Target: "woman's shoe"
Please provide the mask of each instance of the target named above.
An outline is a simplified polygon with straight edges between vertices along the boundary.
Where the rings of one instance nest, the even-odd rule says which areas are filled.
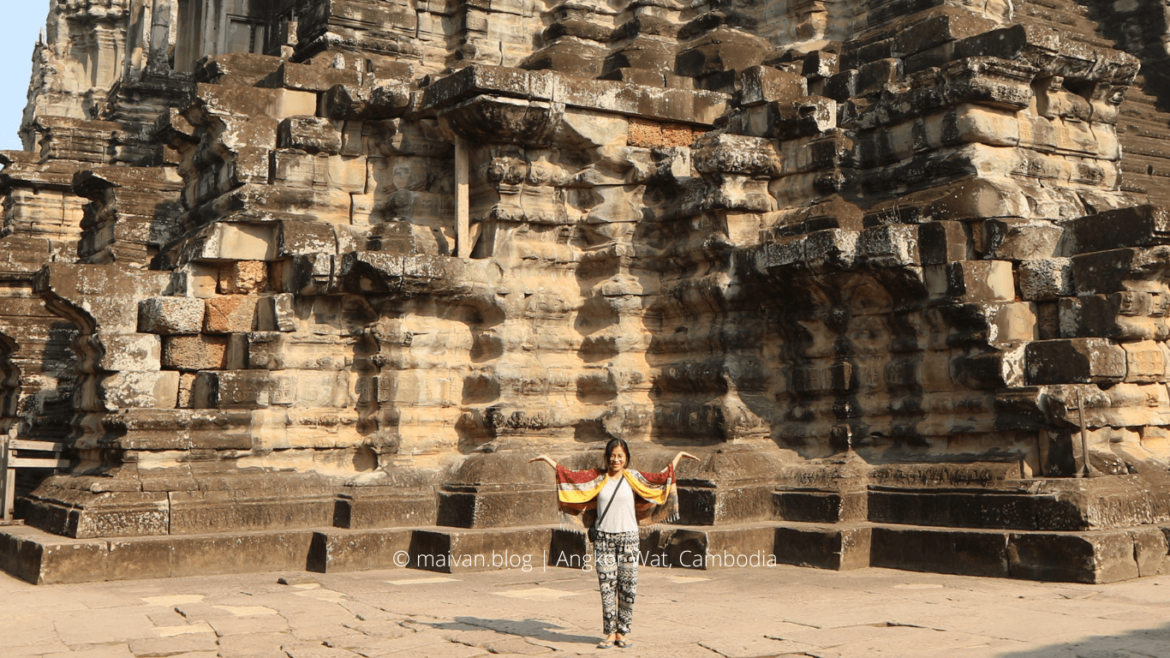
[[[620,639],[615,641],[615,645],[619,648],[628,648],[633,645],[633,641],[628,639]]]
[[[608,639],[604,639],[595,647],[598,649],[609,649],[615,647],[614,642]]]

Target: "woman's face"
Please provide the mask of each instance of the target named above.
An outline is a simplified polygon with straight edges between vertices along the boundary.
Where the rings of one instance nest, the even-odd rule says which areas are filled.
[[[628,460],[625,450],[620,446],[616,446],[611,453],[609,459],[608,468],[611,473],[621,471],[625,466]]]

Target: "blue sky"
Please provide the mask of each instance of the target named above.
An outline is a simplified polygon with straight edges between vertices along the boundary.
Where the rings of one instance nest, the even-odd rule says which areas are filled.
[[[39,32],[48,14],[49,0],[4,0],[4,8],[0,22],[0,77],[0,149],[8,150],[21,148],[17,134],[23,110],[26,104],[26,96],[31,70],[31,55]]]

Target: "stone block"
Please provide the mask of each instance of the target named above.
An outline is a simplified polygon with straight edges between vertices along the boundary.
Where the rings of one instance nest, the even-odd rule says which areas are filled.
[[[912,266],[921,264],[917,227],[912,226],[893,225],[869,228],[860,233],[859,253],[867,265],[874,267],[899,267]]]
[[[1164,319],[1149,317],[1158,298],[1148,293],[1127,291],[1105,295],[1088,295],[1058,299],[1058,318],[1061,337],[1106,337],[1121,341],[1147,340],[1154,339],[1163,340],[1166,336]]]
[[[835,523],[843,521],[864,521],[867,517],[867,496],[865,492],[848,492],[776,491],[773,498],[775,506],[775,517],[787,521],[815,523]]]
[[[919,53],[946,43],[974,36],[997,27],[996,22],[980,13],[959,8],[944,5],[929,12],[919,20],[896,32],[892,49],[894,56],[902,58]]]
[[[214,229],[205,241],[199,253],[200,258],[212,260],[250,260],[254,261],[271,260],[275,257],[276,235],[276,227],[270,224],[266,225],[222,222],[216,224]]]
[[[735,524],[768,520],[774,517],[773,487],[769,485],[755,484],[739,484],[731,483],[717,488],[679,487],[679,504],[680,522],[695,525]]]
[[[954,220],[963,221],[999,217],[1027,217],[1032,215],[1028,199],[1018,185],[1006,181],[978,179],[959,181],[947,187],[947,193],[927,205],[926,212],[936,220]]]
[[[1067,339],[1039,341],[1029,344],[1026,349],[1027,378],[1030,385],[1042,385],[1099,382],[1103,383],[1121,381],[1127,374],[1127,356],[1125,350],[1105,339],[1096,338]]]
[[[184,409],[192,408],[193,400],[192,395],[196,377],[195,373],[182,372],[180,375],[179,384],[177,408]]]
[[[336,337],[318,335],[306,336],[270,331],[262,331],[249,334],[249,367],[270,370],[344,370],[352,367],[353,363],[351,348],[347,342]]]
[[[48,584],[100,581],[106,579],[106,568],[108,556],[108,542],[103,540],[77,540],[50,534],[34,527],[23,525],[5,526],[0,533],[0,567],[7,573],[37,585]]]
[[[776,528],[773,553],[778,563],[843,571],[869,567],[871,563],[871,527],[819,526],[808,524],[790,524]]]
[[[278,294],[260,297],[257,304],[256,326],[258,331],[268,331],[291,332],[296,330],[296,318],[294,310],[294,295],[290,293],[282,293]]]
[[[897,569],[989,577],[1007,577],[1009,570],[1008,545],[1008,533],[989,531],[966,531],[950,529],[923,529],[878,526],[872,529],[871,566]]]
[[[338,84],[360,85],[362,73],[353,69],[340,69],[325,65],[301,64],[285,61],[275,72],[259,82],[257,86],[288,89],[318,93],[327,91]]]
[[[1167,557],[1170,550],[1163,528],[1144,528],[1128,532],[1133,541],[1135,562],[1138,568],[1138,576],[1143,577],[1165,574]]]
[[[547,566],[571,568],[582,568],[593,560],[592,554],[585,530],[569,527],[560,527],[553,530],[549,548]]]
[[[928,288],[932,295],[947,298],[955,302],[981,304],[1011,301],[1015,299],[1015,285],[1012,264],[1006,261],[968,261],[964,260],[951,263],[944,266],[933,266],[924,269],[924,274],[927,278]],[[941,275],[945,273],[945,280]]]
[[[995,304],[985,304],[982,308],[989,325],[993,330],[992,334],[988,336],[988,341],[993,344],[998,345],[1016,344],[1037,339],[1037,310],[1035,304],[1024,302],[1008,302]]]
[[[1067,221],[1062,224],[1067,232],[1066,249],[1069,254],[1080,254],[1129,247],[1139,247],[1164,244],[1170,236],[1170,212],[1161,206],[1142,205],[1116,209]]]
[[[332,529],[315,533],[309,553],[307,566],[309,571],[327,573],[388,569],[406,567],[409,563],[409,552],[413,532],[408,529],[387,529],[352,531]]]
[[[836,74],[839,68],[839,54],[823,50],[818,50],[810,53],[803,60],[801,73],[807,80],[820,80]]]
[[[923,265],[944,265],[955,261],[968,260],[968,245],[970,241],[966,226],[960,222],[950,221],[934,221],[918,226],[919,248]]]
[[[1063,297],[1071,296],[1074,292],[1072,278],[1071,260],[1067,258],[1045,258],[1021,261],[1018,268],[1019,286],[1022,299],[1033,301],[1048,301]]]
[[[349,373],[342,371],[286,370],[270,375],[269,402],[274,405],[310,407],[325,407],[342,408],[350,406]]]
[[[162,362],[165,368],[190,371],[209,370],[222,370],[227,368],[227,353],[229,337],[221,335],[193,335],[191,336],[169,336],[164,339]]]
[[[436,525],[438,507],[436,493],[433,488],[409,489],[393,486],[369,486],[365,487],[354,487],[352,492],[339,495],[334,517],[334,527],[351,529],[398,528]]]
[[[984,234],[984,252],[988,258],[1015,261],[1050,258],[1057,255],[1060,240],[1063,233],[1063,228],[1047,222],[1012,218],[995,218],[982,222]]]
[[[235,295],[262,292],[267,288],[268,276],[268,264],[263,261],[235,261],[221,267],[218,273],[218,292],[222,294]]]
[[[740,75],[741,86],[740,101],[743,106],[751,106],[776,101],[791,101],[807,95],[807,81],[804,75],[775,69],[769,66],[755,66],[744,70]]]
[[[203,324],[204,308],[204,300],[184,297],[156,297],[143,300],[138,304],[138,332],[165,335],[187,335],[200,333]]]
[[[519,490],[511,492],[497,491],[439,491],[438,496],[437,525],[470,528],[493,528],[554,523],[558,516],[555,501],[551,503],[531,490]]]
[[[1124,343],[1120,346],[1125,350],[1127,362],[1127,372],[1124,381],[1138,383],[1166,382],[1166,354],[1161,344],[1153,341],[1142,341],[1134,343]]]
[[[263,408],[269,406],[272,383],[266,371],[239,371],[199,372],[192,388],[192,407],[198,409],[225,408]]]
[[[386,83],[374,87],[347,85],[337,85],[329,89],[323,96],[322,105],[325,115],[330,118],[348,120],[390,119],[401,116],[409,109],[411,102],[411,93],[409,85],[398,83]]]
[[[172,291],[177,296],[200,298],[207,298],[215,296],[218,292],[220,276],[220,269],[217,265],[194,263],[189,263],[177,269],[172,274]]]
[[[1010,577],[1034,580],[1091,583],[1106,583],[1138,577],[1139,570],[1135,555],[1133,538],[1123,531],[1068,534],[1044,533],[1011,533],[1009,542]]]
[[[366,192],[367,175],[366,160],[362,157],[349,157],[319,153],[315,154],[291,150],[283,150],[274,153],[272,172],[274,181],[283,186],[306,189],[318,189],[349,194]],[[348,216],[344,223],[348,224]],[[323,211],[318,207],[317,212]]]
[[[552,528],[511,528],[495,530],[415,530],[412,535],[409,551],[409,567],[413,568],[446,573],[453,573],[509,569],[523,569],[527,566],[533,568],[540,566],[551,542]]]
[[[723,176],[732,174],[755,177],[774,177],[779,175],[782,169],[782,161],[781,156],[770,140],[737,135],[713,134],[701,138],[695,142],[692,154],[692,159],[695,169],[703,174]]]
[[[254,330],[257,304],[257,298],[249,295],[231,295],[206,299],[206,313],[202,328],[205,333],[217,334],[234,333],[246,333]]]
[[[856,84],[856,94],[861,95],[880,92],[889,84],[896,82],[902,77],[902,60],[894,58],[885,58],[879,60],[866,63],[857,69],[858,73]]]
[[[101,379],[100,384],[92,378],[81,384],[82,408],[92,410],[118,411],[131,408],[174,409],[178,402],[179,373],[175,371],[134,371],[114,373]]]
[[[213,112],[219,112],[227,115],[266,116],[278,122],[288,117],[297,116],[312,116],[316,114],[317,106],[317,93],[284,89],[268,89],[231,85],[218,85],[198,84],[196,92],[199,104]]]
[[[1072,256],[1073,277],[1077,295],[1106,294],[1130,290],[1154,290],[1158,287],[1148,280],[1151,276],[1170,268],[1170,252],[1164,247],[1148,248],[1124,248]]]
[[[161,340],[158,335],[147,333],[137,333],[135,334],[102,334],[99,338],[100,344],[98,348],[100,357],[96,364],[97,369],[108,371],[150,371],[160,369]]]
[[[281,257],[293,255],[326,254],[336,254],[338,250],[338,241],[335,231],[330,225],[317,222],[294,222],[290,221],[281,223],[277,244],[277,252]]]

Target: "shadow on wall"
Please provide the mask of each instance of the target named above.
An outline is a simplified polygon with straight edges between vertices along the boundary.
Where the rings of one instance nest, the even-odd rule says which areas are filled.
[[[997,654],[998,658],[1151,658],[1170,657],[1170,623],[1153,628],[1139,629],[1121,635],[1096,637],[1019,651]],[[1170,589],[1166,596],[1170,600]]]

